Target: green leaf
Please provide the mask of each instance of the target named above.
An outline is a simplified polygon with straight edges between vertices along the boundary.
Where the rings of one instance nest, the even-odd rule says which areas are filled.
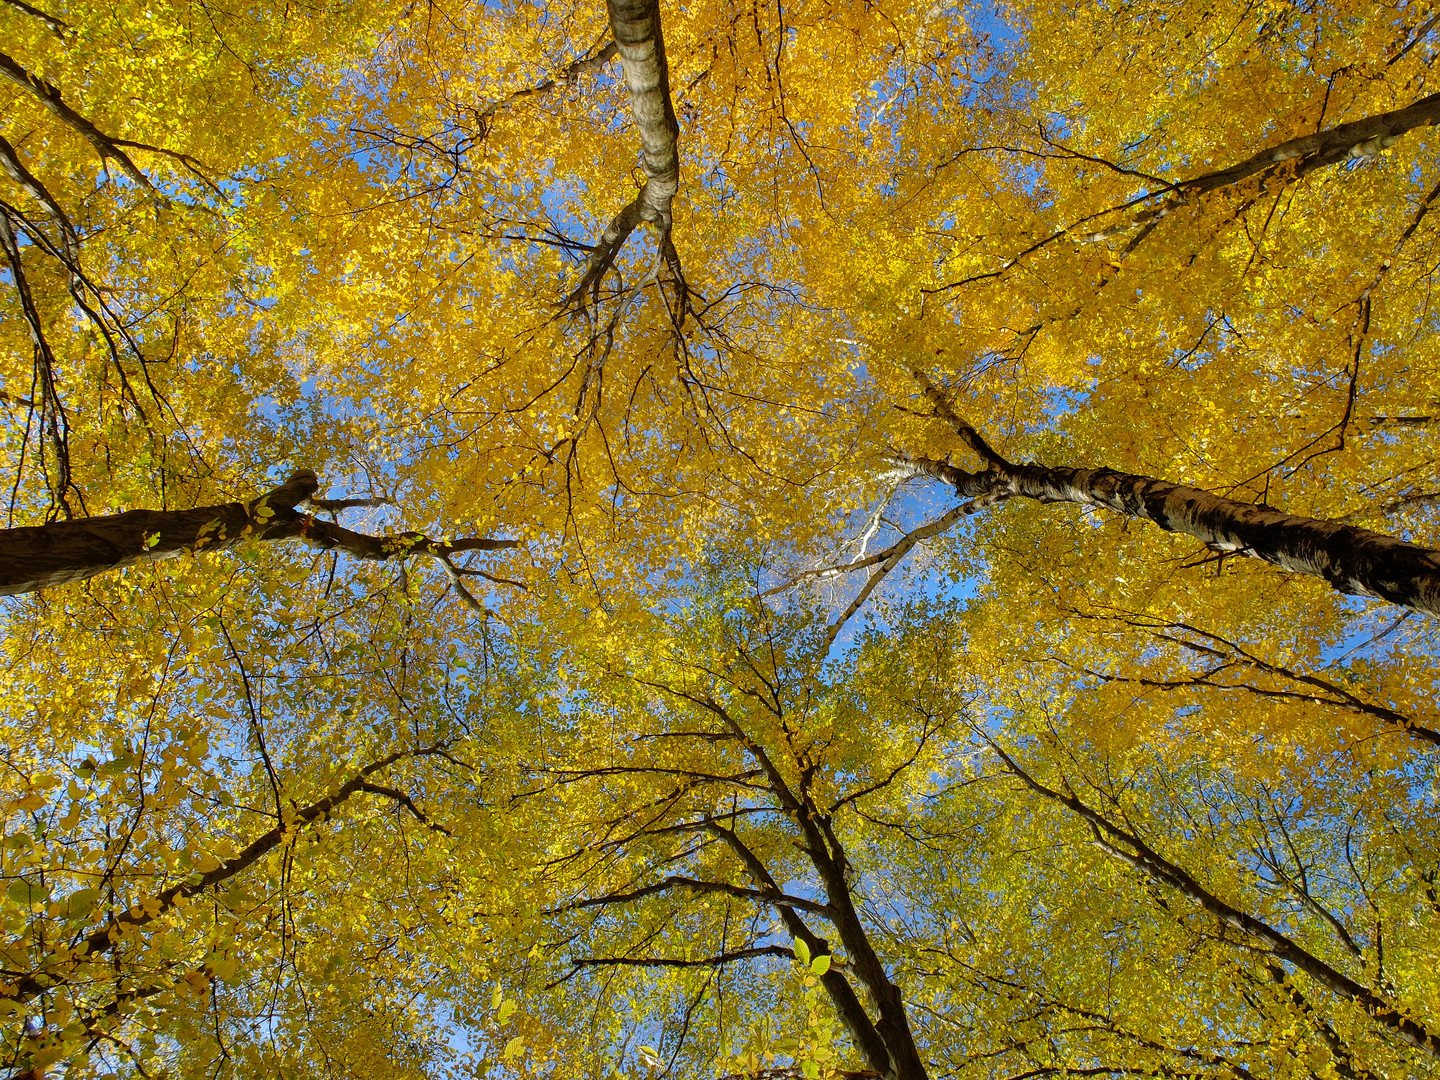
[[[9,884],[6,891],[6,896],[9,901],[18,905],[27,906],[39,904],[45,902],[48,896],[48,889],[43,885],[29,882],[23,879],[17,879]]]
[[[801,1071],[804,1077],[808,1080],[818,1080],[819,1074],[819,1067],[817,1061],[806,1057],[801,1063]]]
[[[500,1005],[497,1016],[498,1022],[502,1024],[506,1023],[511,1016],[517,1011],[518,1005],[512,1000],[506,1000]]]
[[[823,954],[814,958],[810,964],[810,973],[816,976],[822,976],[829,970],[831,963],[831,954]]]
[[[807,944],[800,939],[796,938],[793,942],[793,947],[796,958],[803,964],[808,965],[811,961],[811,955]]]

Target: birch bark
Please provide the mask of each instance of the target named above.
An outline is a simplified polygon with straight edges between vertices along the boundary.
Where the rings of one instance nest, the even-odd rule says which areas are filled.
[[[1065,502],[1102,508],[1199,539],[1213,550],[1258,558],[1292,572],[1319,577],[1344,594],[1373,597],[1440,616],[1440,551],[1339,522],[1285,513],[1267,506],[1236,501],[1207,491],[1147,476],[1100,468],[1053,467],[1035,463],[1013,464],[997,453],[969,422],[959,416],[923,373],[912,369],[937,413],[987,465],[983,471],[970,473],[943,460],[898,457],[909,468],[950,484],[963,499],[999,494],[1045,502]]]

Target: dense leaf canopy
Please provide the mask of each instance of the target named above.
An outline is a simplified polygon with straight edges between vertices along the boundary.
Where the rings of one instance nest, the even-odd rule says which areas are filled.
[[[253,3],[2,0],[0,16],[0,409],[7,520],[1,534],[0,1077],[858,1077],[1023,1080],[1061,1076],[1351,1080],[1440,1076],[1440,639],[1440,317],[1433,292],[1440,255],[1440,15],[1424,2],[1152,0],[950,6],[887,0]]]

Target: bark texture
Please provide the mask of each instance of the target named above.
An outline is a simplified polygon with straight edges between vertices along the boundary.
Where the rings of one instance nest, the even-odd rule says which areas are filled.
[[[1440,122],[1440,92],[1419,100],[1404,108],[1365,118],[1276,145],[1225,169],[1182,182],[1178,187],[1187,193],[1201,193],[1229,185],[1287,162],[1297,161],[1296,172],[1300,175],[1349,159],[1370,157],[1387,148],[1409,131]]]
[[[676,278],[683,281],[678,256],[671,239],[671,206],[679,185],[678,125],[670,90],[668,68],[658,0],[607,0],[614,41],[621,61],[633,118],[641,136],[643,169],[647,180],[639,193],[607,225],[564,304],[568,307],[584,307],[586,293],[594,291],[634,229],[644,221],[653,224],[658,231],[661,256]]]
[[[957,415],[923,373],[913,371],[937,412],[986,463],[984,471],[971,473],[939,460],[905,458],[912,468],[950,484],[963,499],[1000,494],[1046,502],[1066,502],[1103,508],[1199,539],[1214,550],[1259,558],[1289,571],[1319,577],[1344,594],[1377,598],[1440,616],[1440,551],[1339,522],[1283,513],[1267,506],[1240,502],[1202,490],[1146,476],[1099,468],[1051,467],[1033,463],[1016,465],[999,456],[969,423]]]
[[[633,117],[641,135],[646,183],[635,203],[640,220],[654,222],[665,231],[669,230],[671,201],[678,190],[679,173],[678,142],[679,127],[670,93],[669,75],[658,0],[609,0],[608,5],[614,37],[621,59]]]
[[[184,553],[227,549],[246,541],[299,540],[317,548],[342,550],[358,559],[378,560],[422,554],[447,562],[451,555],[470,550],[494,550],[517,547],[517,541],[475,538],[440,543],[418,533],[376,536],[355,532],[296,509],[318,491],[318,477],[307,469],[294,473],[281,487],[247,503],[235,502],[180,511],[134,510],[114,515],[55,522],[40,526],[0,530],[0,595],[15,595],[88,578],[137,563],[156,561]]]

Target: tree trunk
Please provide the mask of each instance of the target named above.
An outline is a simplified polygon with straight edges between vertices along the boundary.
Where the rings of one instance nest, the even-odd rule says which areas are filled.
[[[658,0],[606,0],[613,36],[622,64],[632,115],[641,136],[643,168],[647,179],[641,191],[614,216],[604,230],[562,306],[567,308],[584,307],[586,294],[610,268],[632,231],[643,222],[652,223],[658,231],[660,252],[678,281],[683,279],[679,259],[671,238],[671,206],[679,186],[678,125],[670,90],[668,68]]]
[[[234,547],[245,541],[301,540],[315,547],[343,550],[355,558],[379,560],[421,553],[447,562],[451,554],[469,550],[493,550],[517,547],[517,541],[476,538],[438,543],[416,532],[381,537],[358,533],[298,511],[296,505],[311,498],[319,487],[315,473],[304,469],[295,473],[280,487],[248,503],[237,502],[178,511],[133,510],[118,514],[0,531],[0,595],[14,595],[81,580],[130,565],[164,559],[186,552],[211,551]]]
[[[671,202],[678,189],[679,172],[678,149],[678,123],[671,98],[666,55],[658,0],[609,0],[608,5],[614,38],[621,58],[633,118],[641,134],[646,185],[635,201],[640,220],[655,222],[666,232],[669,228]]]
[[[1202,490],[1149,477],[1110,470],[1044,466],[1037,464],[993,466],[982,473],[968,473],[941,461],[909,459],[919,470],[951,484],[962,497],[999,493],[1047,502],[1066,502],[1103,508],[1199,539],[1214,550],[1258,558],[1290,571],[1322,578],[1343,594],[1374,597],[1440,616],[1440,551],[1361,528],[1331,521],[1284,513],[1267,506],[1240,502]]]
[[[910,369],[938,414],[987,465],[983,471],[971,474],[944,461],[896,456],[902,465],[950,484],[963,499],[981,496],[1022,497],[1044,502],[1066,502],[1103,508],[1197,538],[1214,550],[1259,558],[1287,570],[1322,578],[1342,593],[1378,598],[1440,616],[1440,550],[1412,544],[1394,537],[1334,521],[1287,514],[1267,506],[1241,502],[1198,489],[1146,476],[1099,468],[1050,467],[1034,463],[1015,465],[998,454],[917,367]]]

